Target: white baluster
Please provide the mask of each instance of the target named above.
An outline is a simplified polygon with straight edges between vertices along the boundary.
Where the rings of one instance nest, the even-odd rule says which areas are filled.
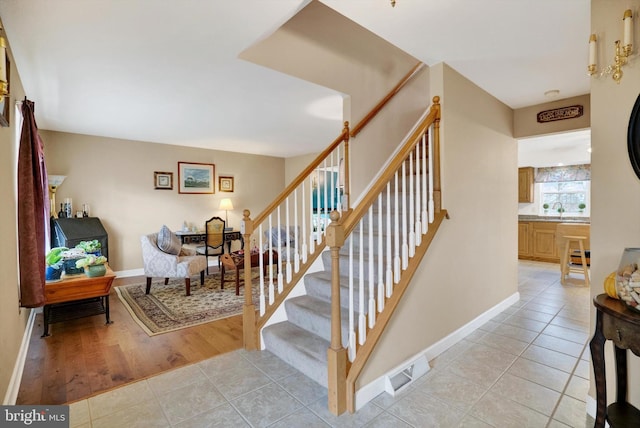
[[[315,235],[316,231],[314,229],[314,223],[313,194],[313,174],[316,172],[312,172],[309,178],[309,186],[310,194],[309,201],[310,223],[309,250],[309,254],[313,254],[315,251]],[[316,224],[317,226],[317,221]]]
[[[408,266],[408,253],[407,230],[407,221],[406,186],[406,162],[403,162],[402,167],[402,214],[401,212],[402,218],[402,270],[406,270]]]
[[[280,205],[278,205],[277,210],[277,238],[278,264],[277,285],[279,295],[283,290],[283,285],[282,262],[282,240],[281,231],[282,227],[280,212]]]
[[[416,240],[416,246],[420,246],[422,241],[421,209],[421,177],[424,172],[420,167],[421,162],[420,155],[420,141],[418,140],[416,144],[416,175],[415,180],[416,188],[415,192],[416,198],[416,204],[415,202],[416,212],[415,234]]]
[[[341,154],[340,150],[343,146],[344,143],[342,143],[336,148],[337,154],[338,171],[336,188],[337,196],[337,210],[342,213],[342,187],[340,183],[344,182],[344,177],[342,176],[341,165]]]
[[[301,235],[302,239],[301,252],[302,264],[306,263],[307,259],[308,251],[306,239],[306,229],[307,219],[306,214],[305,191],[304,180],[301,186],[301,195],[302,199],[301,204],[302,212],[301,219],[302,225]]]
[[[385,299],[384,300],[385,293],[383,258],[384,253],[383,250],[383,243],[384,235],[383,237],[382,216],[383,216],[382,209],[382,192],[378,196],[378,209],[377,213],[378,221],[378,260],[378,271],[377,304],[378,313],[384,309]]]
[[[398,171],[396,171],[394,177],[395,181],[394,198],[394,233],[394,283],[399,283],[401,274],[400,269],[401,264],[400,251],[400,236],[399,219],[400,211],[399,213],[398,178]]]
[[[428,158],[429,162],[429,192],[428,211],[429,223],[433,223],[434,219],[434,211],[433,188],[433,142],[432,131],[430,131],[428,135],[429,141],[428,147],[429,149],[429,154]],[[433,128],[433,125],[430,126]]]
[[[428,189],[427,184],[427,176],[431,174],[431,170],[427,170],[427,159],[429,156],[427,150],[426,135],[423,134],[422,139],[422,165],[423,169],[422,184],[422,214],[421,218],[422,224],[422,233],[426,234],[428,230],[428,221],[427,200],[428,202],[427,193]]]
[[[273,215],[269,214],[268,222],[269,226],[268,233],[268,240],[269,262],[269,305],[272,305],[274,302],[275,293],[274,286],[274,281],[273,268],[274,270],[273,261],[273,253],[272,248],[273,250],[272,225],[272,216]],[[280,262],[278,259],[278,265]]]
[[[329,189],[329,182],[327,174],[327,163],[326,158],[323,162],[324,168],[323,173],[324,181],[323,179],[324,194],[323,198],[324,202],[322,206],[323,210],[322,209],[323,214],[328,215],[329,213],[328,209],[329,207],[329,193],[328,195]],[[326,237],[326,231],[327,227],[326,226],[323,228],[322,235]]]
[[[348,350],[349,361],[354,362],[356,355],[356,336],[355,332],[354,305],[354,295],[353,272],[353,234],[348,238],[349,242],[349,327]]]
[[[364,284],[364,260],[363,223],[361,220],[359,226],[359,303],[358,344],[363,345],[366,339],[366,324],[365,307]]]
[[[292,254],[290,243],[291,239],[290,232],[290,226],[289,211],[290,213],[289,204],[289,196],[285,200],[285,211],[286,209],[285,216],[285,234],[286,240],[285,244],[287,264],[286,265],[286,279],[287,283],[291,282],[292,277],[292,273],[291,252]]]
[[[387,184],[386,195],[386,252],[387,258],[386,262],[387,266],[386,275],[386,298],[390,297],[392,293],[393,282],[392,251],[392,241],[391,218],[391,185],[390,180]]]
[[[298,272],[300,268],[300,257],[298,244],[299,240],[298,231],[298,211],[297,192],[297,188],[293,190],[294,200],[294,272]]]
[[[413,150],[409,154],[409,195],[409,221],[408,225],[409,231],[409,237],[408,256],[413,257],[415,253],[415,249],[416,241],[414,227],[414,189],[413,182],[414,184],[413,165]]]
[[[368,259],[368,274],[369,294],[368,317],[368,322],[369,328],[373,328],[375,324],[376,314],[375,296],[376,298],[375,290],[374,267],[375,263],[374,254],[373,215],[372,204],[369,208],[368,217],[368,248],[369,252]],[[364,221],[364,218],[360,221]]]
[[[265,296],[264,292],[265,288],[264,283],[263,255],[262,238],[262,224],[260,224],[258,228],[259,237],[259,259],[260,281],[260,291],[259,295],[260,315],[264,315],[266,308]]]

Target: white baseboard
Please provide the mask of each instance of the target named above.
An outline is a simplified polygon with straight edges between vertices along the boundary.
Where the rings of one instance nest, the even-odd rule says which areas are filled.
[[[144,274],[144,269],[142,268],[137,268],[139,269],[135,269],[119,271],[114,272],[116,276],[116,277],[121,278],[125,277],[138,276],[143,276]]]
[[[22,340],[8,387],[4,398],[3,405],[15,405],[26,360],[30,339],[34,324],[37,310],[31,309],[29,315],[25,328]]]
[[[424,356],[429,361],[436,357],[445,351],[492,318],[519,300],[519,291],[512,295],[463,326],[429,347],[411,357],[377,379],[366,385],[356,391],[355,406],[357,411],[381,393],[385,391],[385,377],[395,372],[399,369]]]

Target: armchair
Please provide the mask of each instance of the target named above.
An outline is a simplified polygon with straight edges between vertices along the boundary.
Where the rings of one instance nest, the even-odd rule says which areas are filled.
[[[205,257],[195,255],[195,251],[186,247],[182,247],[178,255],[168,254],[159,249],[157,243],[158,233],[141,236],[142,251],[146,281],[146,294],[149,294],[153,277],[158,277],[165,278],[165,286],[170,278],[185,278],[186,295],[190,297],[190,277],[199,273],[200,277],[201,285],[204,285],[204,273],[207,263]]]

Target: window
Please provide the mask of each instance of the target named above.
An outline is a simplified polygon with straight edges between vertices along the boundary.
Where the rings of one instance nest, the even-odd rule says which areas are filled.
[[[547,182],[541,183],[541,206],[542,214],[551,215],[584,215],[588,202],[588,198],[590,187],[590,181],[577,181]],[[548,204],[548,209],[543,207]]]

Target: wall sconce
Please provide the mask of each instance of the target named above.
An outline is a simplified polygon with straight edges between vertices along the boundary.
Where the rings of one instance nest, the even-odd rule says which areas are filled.
[[[613,79],[619,84],[623,74],[622,67],[628,63],[628,57],[632,54],[633,48],[633,18],[631,9],[627,9],[624,13],[623,18],[623,38],[622,45],[620,40],[615,40],[615,50],[614,63],[604,68],[600,74],[600,76],[611,74]],[[592,76],[596,74],[597,64],[597,39],[596,34],[591,34],[589,41],[589,55],[588,74]]]
[[[6,50],[6,41],[2,34],[0,33],[0,97],[6,97],[9,95],[9,91],[8,72],[7,68],[8,66]],[[1,33],[2,29],[0,26],[0,31]]]

